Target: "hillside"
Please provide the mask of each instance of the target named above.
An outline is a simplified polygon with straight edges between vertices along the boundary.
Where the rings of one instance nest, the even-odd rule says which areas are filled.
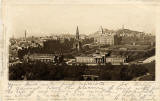
[[[107,29],[103,29],[104,32],[106,33],[110,32],[108,33],[113,32],[114,32],[118,35],[122,34],[129,35],[138,35],[139,34],[144,35],[146,33],[142,32],[128,29],[126,29],[112,30]],[[94,32],[94,33],[89,35],[89,37],[98,37],[96,36],[102,32],[100,31],[96,31],[98,32]]]

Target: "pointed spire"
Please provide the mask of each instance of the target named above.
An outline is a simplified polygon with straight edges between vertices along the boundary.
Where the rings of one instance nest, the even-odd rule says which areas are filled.
[[[79,30],[77,25],[76,34],[76,41],[75,46],[78,52],[80,49],[80,43]]]
[[[76,34],[76,39],[80,40],[79,39],[79,29],[77,25]]]

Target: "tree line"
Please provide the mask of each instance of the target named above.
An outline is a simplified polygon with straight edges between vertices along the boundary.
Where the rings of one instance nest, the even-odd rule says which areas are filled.
[[[65,64],[59,64],[45,63],[38,61],[31,63],[22,63],[14,65],[9,67],[9,80],[83,80],[82,74],[83,75],[97,75],[99,76],[98,80],[131,80],[136,77],[144,75],[147,73],[149,73],[155,76],[155,64],[154,62],[147,64],[135,65],[137,64],[129,65],[115,65],[107,64],[103,66],[97,65],[99,66],[87,66],[83,64],[81,65],[74,65],[70,66]],[[151,79],[154,80],[154,77]]]

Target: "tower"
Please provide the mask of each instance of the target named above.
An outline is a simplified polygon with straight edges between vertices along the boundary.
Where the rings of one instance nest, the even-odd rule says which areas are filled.
[[[76,34],[76,38],[75,47],[78,52],[80,49],[80,40],[79,33],[79,29],[77,25]]]
[[[79,30],[77,25],[76,34],[76,40],[79,40]]]

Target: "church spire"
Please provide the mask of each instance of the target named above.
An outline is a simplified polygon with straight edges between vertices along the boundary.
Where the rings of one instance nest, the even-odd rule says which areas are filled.
[[[76,38],[75,47],[77,50],[78,51],[79,51],[81,46],[80,41],[79,30],[77,25],[76,34]]]
[[[76,34],[76,39],[79,40],[79,30],[77,25]]]

